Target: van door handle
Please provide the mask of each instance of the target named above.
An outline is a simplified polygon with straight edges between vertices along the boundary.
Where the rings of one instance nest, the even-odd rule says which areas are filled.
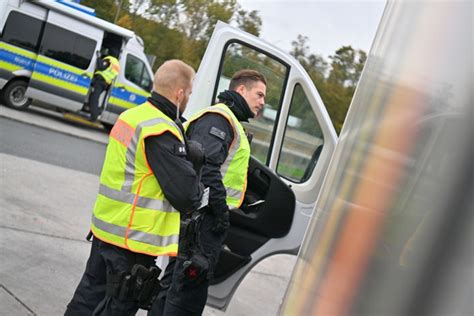
[[[247,204],[247,207],[254,207],[259,205],[265,203],[265,200],[258,200],[250,204]]]

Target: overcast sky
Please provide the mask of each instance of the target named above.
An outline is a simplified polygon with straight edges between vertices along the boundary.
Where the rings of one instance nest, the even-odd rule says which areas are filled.
[[[291,43],[300,34],[308,37],[308,42],[311,53],[318,54],[326,58],[343,45],[350,45],[354,48],[368,52],[373,39],[385,5],[385,0],[325,0],[237,0],[246,11],[257,10],[263,22],[260,37],[288,52],[292,49]]]

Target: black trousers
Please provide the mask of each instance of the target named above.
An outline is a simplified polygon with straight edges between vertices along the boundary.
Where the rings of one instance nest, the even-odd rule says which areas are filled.
[[[103,78],[99,76],[95,76],[92,85],[93,90],[92,91],[89,98],[90,117],[91,121],[95,121],[101,112],[101,110],[99,106],[99,101],[101,93],[107,89],[108,85]]]
[[[116,298],[107,295],[106,290],[107,278],[114,274],[125,272],[130,272],[133,264],[141,264],[148,268],[155,265],[155,261],[156,257],[131,252],[125,249],[101,241],[93,237],[90,256],[87,263],[85,271],[71,301],[68,305],[65,315],[69,316],[102,315],[135,315],[139,308],[133,300],[125,301],[121,301]]]
[[[200,238],[201,250],[206,257],[209,263],[209,277],[198,283],[188,283],[184,277],[183,259],[179,258],[172,258],[167,266],[161,283],[166,287],[155,301],[152,308],[148,313],[149,316],[195,316],[202,315],[207,299],[208,294],[209,280],[212,279],[215,268],[218,261],[222,246],[228,233],[217,234],[211,231],[215,221],[215,216],[211,213],[205,213],[200,228]]]

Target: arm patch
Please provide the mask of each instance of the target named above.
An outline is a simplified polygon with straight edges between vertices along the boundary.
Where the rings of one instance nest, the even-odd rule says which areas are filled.
[[[213,126],[208,133],[215,136],[224,141],[226,136],[226,133],[223,131]]]

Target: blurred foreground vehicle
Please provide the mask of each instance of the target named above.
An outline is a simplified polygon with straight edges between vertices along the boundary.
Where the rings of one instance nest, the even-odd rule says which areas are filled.
[[[309,77],[292,57],[262,40],[222,23],[218,23],[198,72],[187,112],[191,113],[213,103],[218,92],[226,88],[231,74],[237,69],[250,68],[260,71],[267,77],[267,104],[260,120],[252,122],[245,127],[254,134],[246,200],[241,208],[231,211],[231,227],[208,298],[208,305],[225,309],[238,285],[255,264],[266,257],[279,253],[300,254],[281,308],[282,315],[463,315],[473,310],[473,183],[473,162],[472,27],[473,2],[469,1],[441,2],[394,1],[388,3],[338,142],[324,105]]]
[[[281,310],[282,315],[471,315],[474,311],[474,238],[473,109],[473,1],[433,2],[395,1],[388,3],[346,119],[308,229]]]

